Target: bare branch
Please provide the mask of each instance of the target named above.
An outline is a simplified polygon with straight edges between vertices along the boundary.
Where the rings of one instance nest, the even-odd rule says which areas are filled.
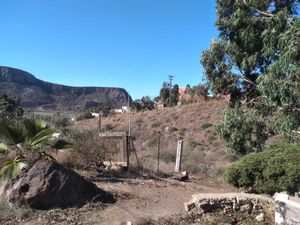
[[[250,10],[251,9],[262,15],[266,16],[264,17],[270,17],[268,18],[273,17],[276,15],[265,11],[262,11],[258,9],[254,8],[250,6]],[[293,22],[293,18],[292,17],[288,17],[286,18],[288,22],[292,23]],[[243,2],[246,6],[247,4],[246,0],[243,0]]]

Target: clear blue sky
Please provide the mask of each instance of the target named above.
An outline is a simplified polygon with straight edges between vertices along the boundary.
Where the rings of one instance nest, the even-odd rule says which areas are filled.
[[[175,76],[174,82],[184,87],[187,83],[195,85],[202,81],[202,68],[199,61],[202,50],[208,47],[210,40],[218,35],[214,26],[215,16],[215,0],[209,0],[0,0],[1,11],[0,16],[1,31],[0,40],[0,65],[15,67],[28,71],[40,79],[61,84],[79,86],[96,86],[123,87],[131,94],[134,99],[147,95],[154,97],[158,95],[162,84],[170,74]]]

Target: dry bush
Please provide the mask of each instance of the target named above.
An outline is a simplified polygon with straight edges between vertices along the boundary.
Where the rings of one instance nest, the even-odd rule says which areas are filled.
[[[71,151],[68,163],[70,164],[68,165],[77,169],[85,169],[96,166],[95,165],[95,163],[98,163],[102,161],[104,157],[104,153],[102,151],[102,144],[97,141],[98,137],[98,133],[94,130],[84,130],[80,131],[74,130],[71,132],[71,136],[73,140],[74,146],[72,151]]]
[[[23,221],[32,216],[34,213],[33,209],[32,209],[28,206],[25,205],[21,207],[16,207],[12,205],[6,200],[2,198],[0,200],[0,223],[1,225],[5,225],[20,224],[20,221]]]

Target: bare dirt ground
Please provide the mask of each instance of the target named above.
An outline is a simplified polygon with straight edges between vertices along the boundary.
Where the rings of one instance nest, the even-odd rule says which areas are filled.
[[[213,192],[221,193],[230,191],[234,191],[234,189],[220,182],[213,181],[202,178],[193,178],[187,182],[168,181],[166,180],[161,181],[155,180],[129,180],[125,182],[113,183],[97,183],[98,186],[111,192],[120,194],[120,196],[126,196],[129,198],[120,199],[117,203],[106,208],[98,215],[87,213],[84,218],[86,223],[111,224],[119,224],[123,222],[129,221],[133,222],[133,224],[142,219],[150,219],[157,220],[164,217],[167,218],[182,212],[184,208],[184,203],[190,200],[192,195],[196,193],[208,193]]]
[[[54,209],[47,211],[33,211],[27,208],[12,212],[6,214],[6,218],[0,218],[0,224],[8,224],[46,225],[51,224],[83,224],[116,225],[125,224],[130,221],[134,224],[138,224],[142,221],[159,221],[160,219],[178,217],[182,215],[184,208],[184,203],[189,201],[194,193],[215,193],[236,192],[239,191],[225,184],[221,181],[211,180],[211,179],[191,177],[188,182],[181,182],[163,178],[142,178],[114,178],[95,182],[98,187],[113,193],[116,198],[116,203],[111,204],[89,203],[80,208]],[[170,224],[168,222],[163,224]]]

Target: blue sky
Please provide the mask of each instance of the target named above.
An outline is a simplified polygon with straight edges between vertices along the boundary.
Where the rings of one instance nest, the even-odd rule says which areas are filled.
[[[175,76],[174,82],[184,87],[188,83],[194,86],[202,81],[203,72],[199,61],[202,50],[207,48],[212,38],[217,37],[217,32],[214,26],[215,17],[215,0],[74,0],[0,0],[1,11],[0,16],[1,31],[0,40],[0,65],[15,67],[30,72],[38,78],[48,81],[67,85],[82,86],[96,86],[123,87],[131,94],[134,99],[147,95],[154,97],[158,95],[162,84],[170,74]]]

